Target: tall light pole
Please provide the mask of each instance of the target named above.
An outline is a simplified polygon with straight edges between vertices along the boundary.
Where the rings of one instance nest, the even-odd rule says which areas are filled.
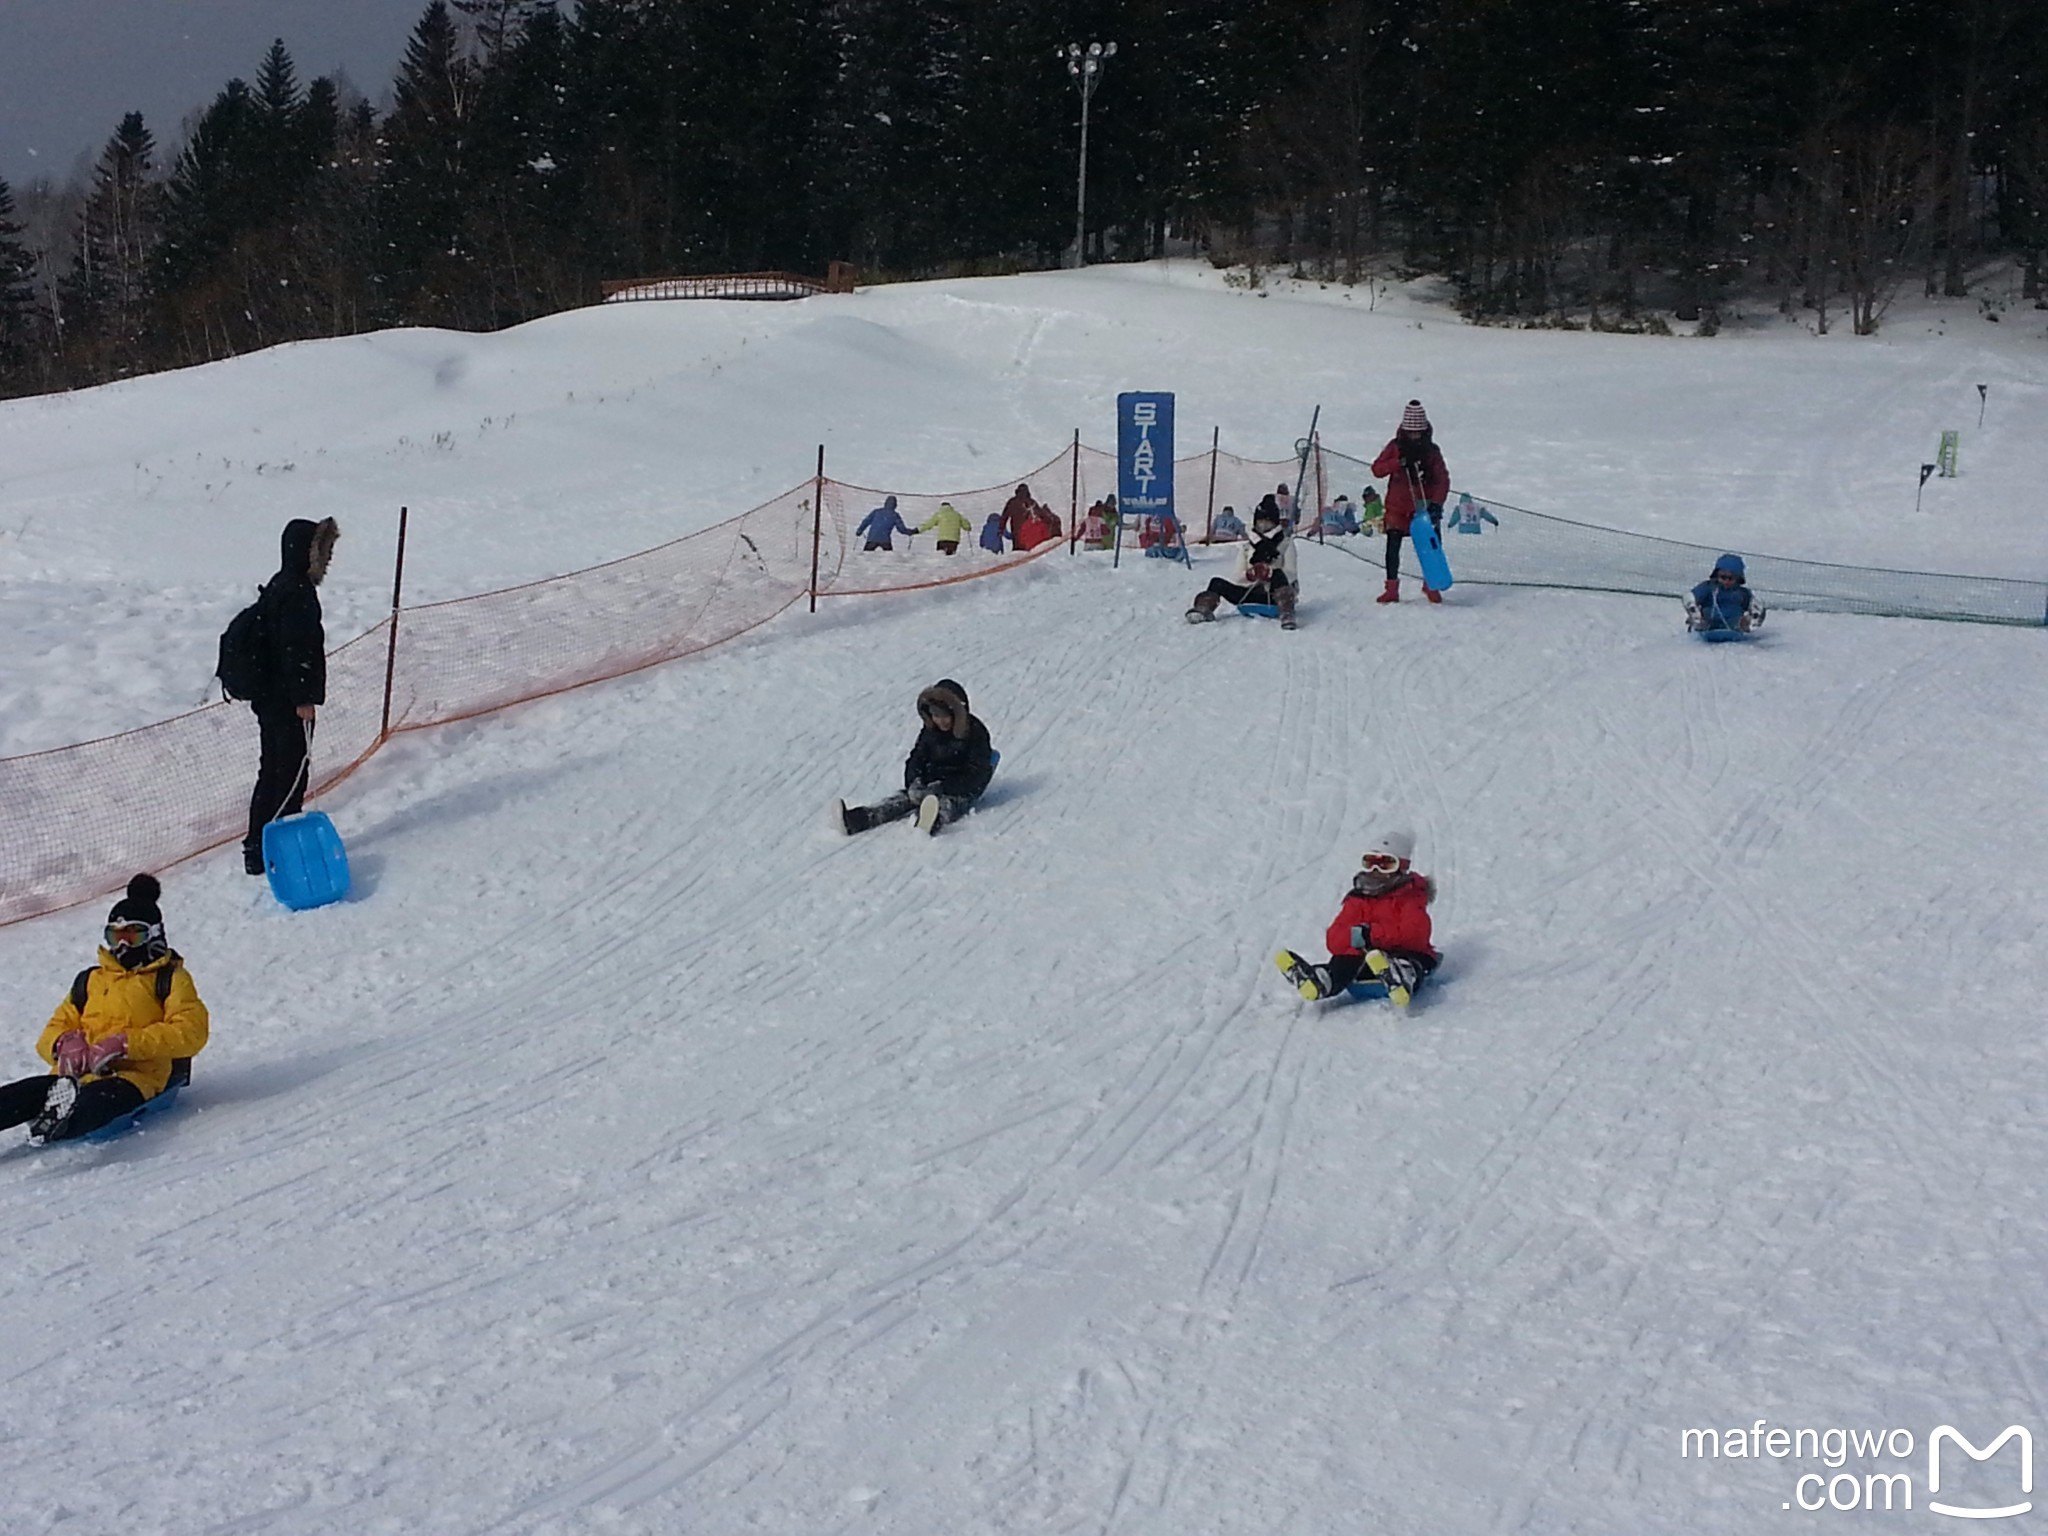
[[[1081,126],[1077,198],[1076,233],[1072,265],[1077,269],[1085,265],[1085,217],[1088,129],[1090,103],[1108,62],[1118,49],[1114,41],[1108,43],[1092,42],[1085,47],[1070,43],[1062,50],[1056,50],[1056,57],[1064,60],[1081,96]]]

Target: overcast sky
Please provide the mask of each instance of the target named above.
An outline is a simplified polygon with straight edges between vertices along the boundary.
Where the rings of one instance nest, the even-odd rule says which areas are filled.
[[[175,147],[186,115],[204,107],[231,76],[252,80],[273,38],[282,37],[297,66],[300,83],[343,69],[361,92],[381,105],[403,49],[428,0],[0,0],[0,176],[19,186],[42,174],[63,180],[81,154],[95,154],[127,111],[142,111],[162,152]]]

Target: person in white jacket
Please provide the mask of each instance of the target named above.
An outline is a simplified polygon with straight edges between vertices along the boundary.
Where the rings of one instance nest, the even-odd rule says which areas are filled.
[[[1250,539],[1240,548],[1236,583],[1219,577],[1212,579],[1206,590],[1196,597],[1186,616],[1191,624],[1212,621],[1221,602],[1270,604],[1276,609],[1283,629],[1296,629],[1296,602],[1298,591],[1293,533],[1271,494],[1263,498],[1254,514]]]

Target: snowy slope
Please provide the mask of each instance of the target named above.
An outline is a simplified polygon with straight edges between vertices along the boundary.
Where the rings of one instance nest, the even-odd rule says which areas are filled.
[[[338,517],[344,535],[325,595],[332,635],[355,634],[388,612],[397,507],[412,508],[407,596],[422,602],[496,588],[627,554],[730,516],[810,477],[821,442],[833,476],[865,486],[943,492],[1000,483],[1046,462],[1078,428],[1110,447],[1115,393],[1136,386],[1176,390],[1184,454],[1205,450],[1214,424],[1226,448],[1256,458],[1286,457],[1320,402],[1324,442],[1370,458],[1412,394],[1429,404],[1457,484],[1499,501],[1604,525],[1826,561],[2038,578],[2048,574],[2039,444],[2048,439],[2047,314],[2019,306],[1987,325],[1974,302],[1899,313],[1879,338],[1817,337],[1773,315],[1710,340],[1468,328],[1422,295],[1300,286],[1259,295],[1231,289],[1206,264],[1161,265],[893,287],[793,304],[650,303],[602,306],[488,336],[412,331],[281,347],[248,358],[66,396],[0,404],[0,600],[14,644],[0,658],[0,754],[30,751],[134,727],[201,700],[220,627],[275,566],[277,531],[289,516]],[[1944,426],[1963,429],[1963,479],[1931,482],[1916,517],[1914,485]],[[1993,390],[1980,433],[1976,382]]]
[[[0,1318],[0,1471],[13,1529],[36,1532],[1752,1532],[1806,1529],[1793,1480],[1823,1463],[1682,1460],[1681,1429],[1743,1425],[2044,1429],[2042,991],[2048,979],[2042,636],[2026,631],[1794,615],[1763,645],[1706,649],[1676,635],[1672,603],[1460,587],[1445,608],[1373,606],[1369,571],[1307,549],[1303,630],[1177,623],[1198,572],[1060,559],[967,587],[798,612],[703,658],[395,743],[324,803],[351,840],[356,899],[288,915],[217,855],[167,873],[166,916],[216,1019],[186,1106],[121,1144],[34,1153],[0,1140],[0,1220],[13,1239]],[[757,381],[703,455],[650,447],[676,494],[590,455],[584,542],[547,510],[585,487],[544,448],[401,461],[377,434],[443,428],[386,377],[381,426],[361,397],[417,337],[348,342],[293,383],[238,380],[318,347],[62,401],[78,443],[227,433],[232,412],[302,391],[308,443],[334,423],[330,501],[235,502],[236,524],[406,495],[409,471],[472,487],[446,526],[502,577],[635,547],[695,497],[747,496],[752,412],[816,413],[913,445],[908,482],[978,481],[966,443],[1011,454],[1116,387],[1133,330],[1178,319],[1184,348],[1289,305],[1136,274],[880,293],[881,335],[784,311],[632,319],[705,334],[660,386],[647,348],[570,346],[610,314],[440,346],[545,350],[604,403],[545,432],[653,433],[646,391],[722,400],[704,359],[744,344]],[[71,520],[7,548],[9,614],[78,634],[66,665],[9,660],[24,727],[58,739],[81,701],[106,702],[167,610],[63,612],[56,571],[139,516],[83,450],[71,463],[4,409],[0,430],[38,444],[46,467],[0,486],[0,523],[65,499]],[[1371,832],[1407,824],[1438,881],[1444,984],[1411,1014],[1304,1008],[1270,967],[1276,945],[1315,946]],[[1634,381],[1673,461],[1638,478],[1703,473],[1710,449],[1680,450],[1682,419],[1711,382],[1630,362],[1632,345],[1701,364],[1732,395],[1777,390],[1796,338],[1674,343],[1462,332],[1425,315],[1413,363],[1463,377],[1464,348],[1583,347],[1577,380],[1491,401],[1567,423]],[[825,801],[893,785],[921,683],[964,680],[1005,758],[984,808],[939,839],[828,834]],[[97,932],[94,908],[0,930],[0,1009],[26,1047]],[[963,292],[1118,293],[1099,322],[1047,321],[1032,353],[980,346]],[[1855,433],[1887,363],[1843,348],[1843,417],[1813,399],[1763,437],[1758,464],[1785,466]],[[229,587],[203,495],[178,491],[163,548],[180,581]],[[1815,499],[1793,553],[1860,554],[1861,509]],[[1528,485],[1563,484],[1584,443],[1529,435]],[[828,392],[866,372],[919,379],[956,359],[928,396]],[[461,590],[462,558],[423,556],[425,585]],[[1248,391],[1260,431],[1285,433],[1281,403]],[[1957,354],[1962,376],[2022,353]],[[1951,1467],[1944,1495],[1996,1491]]]

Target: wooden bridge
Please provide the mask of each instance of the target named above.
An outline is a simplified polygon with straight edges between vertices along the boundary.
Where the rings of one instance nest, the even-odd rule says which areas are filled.
[[[829,293],[853,293],[858,272],[850,263],[834,261],[825,280],[779,271],[711,274],[672,277],[607,280],[601,284],[603,302],[679,299],[789,300]]]

